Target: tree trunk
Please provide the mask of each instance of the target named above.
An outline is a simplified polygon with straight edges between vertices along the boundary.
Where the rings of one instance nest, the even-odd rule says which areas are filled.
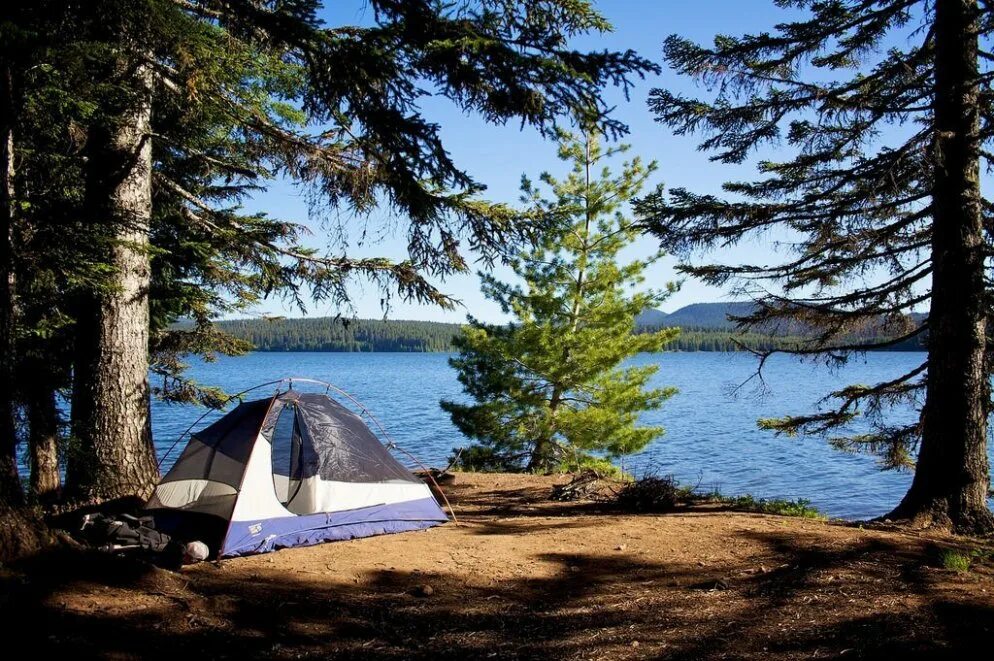
[[[17,466],[17,457],[15,371],[15,333],[16,309],[13,235],[16,212],[15,199],[14,125],[16,120],[12,70],[6,60],[0,68],[0,499],[14,507],[24,501]]]
[[[549,405],[550,427],[549,433],[538,437],[533,444],[526,470],[531,472],[546,471],[551,470],[551,452],[555,433],[554,418],[561,401],[562,394],[558,386],[554,386]]]
[[[584,208],[585,212],[583,237],[575,280],[575,284],[568,319],[569,339],[578,328],[584,295],[584,288],[587,269],[590,227],[594,219],[590,202],[591,183],[590,178],[590,137],[587,133],[585,144],[585,169]],[[562,402],[563,389],[556,383],[549,401],[549,412],[551,428],[549,435],[538,438],[534,443],[526,470],[533,471],[551,468],[549,456],[556,430],[555,425],[555,415]],[[567,343],[563,350],[562,360],[564,365],[570,360],[570,347]]]
[[[74,500],[93,501],[149,495],[159,476],[150,432],[148,370],[150,260],[148,255],[151,208],[151,143],[150,130],[152,71],[142,62],[128,62],[129,82],[133,94],[129,104],[118,113],[114,123],[93,130],[87,176],[87,203],[91,221],[108,229],[115,273],[113,287],[83,302],[77,343],[72,412],[75,442],[67,472],[67,491]]]
[[[46,386],[43,379],[39,379],[27,387],[27,400],[29,431],[29,445],[31,457],[30,485],[31,493],[39,503],[48,504],[58,501],[61,485],[58,456],[58,411],[54,389]]]
[[[0,499],[0,563],[6,563],[35,553],[56,542],[51,532],[34,509],[20,505],[12,505]]]
[[[994,530],[994,518],[987,505],[989,474],[986,439],[990,392],[985,360],[986,330],[983,235],[979,176],[978,8],[976,0],[936,0],[934,25],[936,60],[934,115],[936,126],[932,253],[933,269],[931,307],[929,318],[929,358],[925,403],[922,415],[922,440],[912,487],[890,518],[911,520],[916,526],[949,528],[961,533],[983,533]]]
[[[13,72],[5,57],[0,63],[0,562],[8,562],[37,551],[54,540],[34,510],[25,506],[16,460],[17,438],[16,434],[15,343],[16,305],[14,255],[14,225],[16,217],[14,145],[16,114]]]

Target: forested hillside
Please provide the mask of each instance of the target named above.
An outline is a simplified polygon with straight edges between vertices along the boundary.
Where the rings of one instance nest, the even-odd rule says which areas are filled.
[[[252,343],[256,351],[263,351],[394,352],[442,352],[450,350],[452,339],[459,329],[457,324],[417,321],[320,318],[305,319],[261,319],[225,321],[218,324],[222,330]]]
[[[420,321],[359,319],[349,320],[328,317],[304,319],[253,319],[224,321],[217,323],[221,330],[251,342],[256,351],[401,352],[444,352],[452,350],[451,341],[461,328],[459,324]],[[636,320],[640,331],[650,331],[668,327],[680,327],[682,332],[667,348],[673,351],[736,351],[745,349],[762,350],[795,346],[804,339],[799,332],[786,335],[736,332],[726,316],[747,314],[749,303],[702,303],[689,305],[668,314],[657,310],[645,310]],[[913,338],[890,348],[901,351],[924,351],[920,338]]]

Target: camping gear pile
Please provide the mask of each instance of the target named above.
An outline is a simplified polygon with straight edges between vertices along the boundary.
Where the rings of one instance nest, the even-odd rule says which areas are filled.
[[[152,516],[136,516],[124,513],[115,515],[100,513],[92,513],[84,515],[76,535],[80,540],[99,550],[112,553],[136,556],[165,567],[174,568],[184,564],[190,564],[207,559],[209,550],[205,543],[199,541],[181,542],[155,529],[155,524]]]

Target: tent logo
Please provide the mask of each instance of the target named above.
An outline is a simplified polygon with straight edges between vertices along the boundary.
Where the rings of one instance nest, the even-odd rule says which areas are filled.
[[[251,525],[248,529],[252,535],[256,535],[261,532],[263,527],[261,523]]]

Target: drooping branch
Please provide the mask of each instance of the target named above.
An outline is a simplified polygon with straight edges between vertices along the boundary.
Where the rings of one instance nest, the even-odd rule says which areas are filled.
[[[360,274],[382,284],[388,282],[395,286],[404,299],[429,303],[450,309],[458,304],[456,300],[444,294],[422,277],[410,263],[398,263],[382,258],[355,259],[344,257],[323,257],[307,249],[281,245],[264,236],[252,232],[231,221],[229,216],[216,210],[205,202],[166,177],[159,175],[155,179],[202,213],[196,213],[188,209],[187,217],[217,234],[232,233],[256,246],[264,253],[290,259],[308,272],[312,282],[319,286],[332,285],[337,292],[336,298],[341,301],[346,294],[343,289],[345,279],[355,274]]]

